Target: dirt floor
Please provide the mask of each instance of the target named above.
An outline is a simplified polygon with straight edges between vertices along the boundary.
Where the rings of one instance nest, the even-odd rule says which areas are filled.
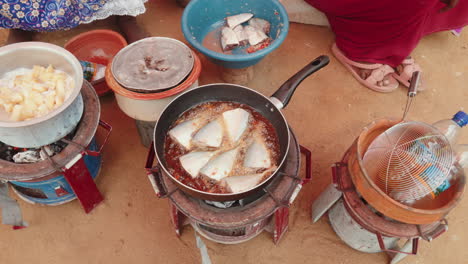
[[[292,24],[287,38],[281,47],[255,66],[255,78],[248,86],[269,95],[295,72],[319,55],[326,54],[332,59],[330,65],[302,83],[284,113],[302,145],[313,151],[313,180],[301,191],[291,209],[289,230],[278,246],[273,244],[271,234],[265,232],[245,243],[237,245],[222,245],[205,240],[212,263],[386,263],[389,259],[384,253],[366,254],[351,249],[338,238],[325,217],[313,225],[311,221],[311,204],[331,181],[330,165],[338,161],[366,124],[381,117],[399,117],[402,113],[406,98],[406,90],[402,87],[390,94],[379,94],[361,86],[331,54],[330,49],[334,37],[330,29],[308,25]],[[14,231],[8,226],[0,226],[0,263],[80,263],[114,263],[199,263],[201,259],[195,240],[194,230],[190,227],[184,228],[180,239],[175,234],[169,218],[168,201],[156,197],[143,169],[147,151],[140,143],[134,121],[119,109],[112,94],[102,98],[102,119],[112,124],[114,129],[103,157],[104,163],[97,183],[106,200],[89,214],[85,214],[77,201],[55,207],[46,207],[20,202],[25,219],[31,226],[25,229]],[[468,105],[468,30],[460,38],[446,32],[431,35],[422,40],[413,55],[423,68],[426,91],[418,95],[408,119],[432,122],[449,116]],[[468,199],[464,199],[448,216],[449,231],[430,243],[422,242],[417,256],[408,257],[403,263],[467,263],[468,232],[463,231],[468,221]],[[152,1],[147,4],[148,11],[138,19],[154,36],[172,37],[184,41],[179,22],[183,10],[173,1]],[[70,38],[89,29],[102,28],[115,28],[107,22],[100,22],[65,32],[36,35],[37,39],[62,45]],[[200,80],[201,84],[220,82],[220,69],[203,58],[203,70]],[[7,30],[0,30],[0,46],[8,34]],[[468,131],[464,132],[462,142],[468,142]]]

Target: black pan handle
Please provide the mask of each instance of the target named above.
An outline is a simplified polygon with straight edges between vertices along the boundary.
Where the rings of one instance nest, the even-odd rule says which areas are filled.
[[[312,74],[329,64],[329,56],[322,55],[315,59],[285,82],[271,97],[276,99],[283,105],[281,106],[276,105],[279,109],[286,107],[294,93],[296,89],[302,81]]]

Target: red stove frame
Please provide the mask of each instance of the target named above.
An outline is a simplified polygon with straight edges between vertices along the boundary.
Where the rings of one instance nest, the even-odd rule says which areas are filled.
[[[8,162],[0,160],[4,169],[4,174],[2,180],[9,181],[27,181],[63,175],[86,213],[92,211],[103,199],[88,169],[85,164],[83,157],[87,155],[96,156],[100,156],[103,149],[107,143],[113,126],[99,119],[100,115],[100,106],[99,99],[94,89],[91,84],[85,81],[81,90],[85,107],[85,110],[79,124],[77,126],[77,136],[75,135],[72,140],[60,139],[69,145],[59,153],[53,157],[48,157],[47,160],[37,163],[36,166],[7,166]],[[96,134],[96,130],[100,127],[106,131],[101,145],[97,151],[90,150],[88,145]],[[23,228],[23,226],[14,226],[13,229]],[[56,189],[56,192],[63,192],[63,189]]]
[[[104,121],[99,120],[99,126],[108,131],[98,151],[94,151],[90,150],[85,147],[78,144],[78,146],[83,150],[63,168],[57,168],[57,170],[61,170],[68,183],[77,197],[85,212],[87,214],[93,210],[99,203],[103,201],[103,197],[96,185],[88,169],[85,164],[83,157],[86,155],[99,156],[107,142],[112,131],[112,126]],[[77,144],[73,141],[65,140],[67,144]],[[54,162],[51,158],[50,161]]]
[[[101,155],[102,151],[108,140],[112,131],[112,126],[104,121],[99,120],[99,127],[102,127],[106,132],[105,137],[98,151],[89,150],[87,146],[83,146],[71,140],[61,139],[68,144],[74,145],[82,150],[69,162],[65,166],[61,167],[49,156],[48,160],[57,171],[61,171],[63,175],[72,189],[86,214],[90,213],[95,207],[103,201],[103,197],[96,185],[84,161],[83,157],[86,155],[97,156]],[[28,226],[13,226],[12,228],[15,230],[26,228]]]

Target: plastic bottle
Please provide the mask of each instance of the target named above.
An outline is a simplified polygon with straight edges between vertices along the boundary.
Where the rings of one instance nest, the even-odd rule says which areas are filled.
[[[468,144],[460,144],[462,145],[458,145],[455,150],[456,152],[456,160],[463,169],[468,169]]]
[[[455,166],[454,159],[450,162],[454,163],[444,165],[450,165],[453,167],[446,168],[442,168],[437,165],[438,162],[437,151],[434,151],[431,145],[419,140],[415,140],[411,147],[410,152],[415,155],[414,164],[422,168],[425,168],[420,175],[413,175],[417,178],[430,179],[424,182],[428,188],[421,189],[413,189],[416,193],[415,195],[402,193],[393,194],[395,199],[407,204],[411,204],[417,201],[423,192],[429,192],[429,194],[434,199],[441,193],[448,189],[451,186],[449,178],[452,177],[448,174],[448,170]],[[458,140],[462,127],[468,124],[468,116],[464,111],[459,111],[454,115],[452,119],[447,119],[441,120],[433,124],[434,127],[438,129],[440,133],[446,137],[450,145],[445,150],[453,151]],[[431,177],[437,177],[436,180]],[[412,199],[413,197],[417,200]]]
[[[444,134],[452,146],[455,146],[458,140],[460,133],[461,128],[468,124],[468,116],[465,112],[461,111],[459,111],[454,115],[452,119],[449,119],[441,120],[433,124],[433,126],[437,128],[442,134]]]
[[[465,177],[468,172],[468,145],[459,145],[455,147],[456,155],[456,159],[446,180],[434,190],[434,194],[437,199],[434,199],[433,195],[428,195],[418,200],[410,202],[402,202],[412,207],[420,209],[434,209],[444,205],[452,198],[454,193],[457,190],[451,187],[455,186],[461,177]]]
[[[439,186],[435,191],[436,195],[438,195],[442,192],[446,190],[455,184],[462,173],[464,173],[461,171],[467,168],[468,168],[468,145],[459,145],[454,148],[456,155],[455,161],[447,178],[444,182],[444,183]]]
[[[452,119],[441,120],[433,124],[449,141],[455,154],[456,152],[456,157],[452,166],[450,173],[444,182],[439,186],[435,189],[434,194],[437,196],[452,186],[454,181],[457,181],[457,175],[459,174],[460,166],[468,166],[468,164],[463,164],[467,161],[458,159],[465,156],[461,153],[466,145],[456,145],[462,128],[468,124],[468,116],[464,111],[459,111],[454,115]],[[468,160],[468,156],[466,159]]]

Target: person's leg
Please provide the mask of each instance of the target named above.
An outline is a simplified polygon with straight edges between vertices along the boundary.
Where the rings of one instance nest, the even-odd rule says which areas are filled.
[[[137,23],[136,17],[130,16],[117,16],[117,24],[121,30],[128,42],[129,43],[131,43],[150,36],[150,34],[143,28]]]
[[[338,5],[337,0],[306,0],[326,14],[336,37],[336,45],[349,60],[358,63],[354,65],[378,63],[391,66],[398,72],[387,75],[382,82],[377,82],[378,87],[386,83],[393,78],[408,86],[412,70],[420,70],[419,66],[412,60],[408,59],[408,57],[419,41],[426,33],[428,26],[432,26],[431,11],[438,7],[439,0],[428,0],[424,2],[419,1],[393,0],[370,1],[366,0],[351,0]],[[361,82],[371,76],[372,70],[353,66],[352,70],[357,74]]]
[[[396,79],[392,75],[395,71],[389,66],[384,64],[380,64],[364,62],[358,62],[351,60],[345,56],[345,54],[338,48],[336,44],[333,44],[332,51],[335,56],[356,79],[362,84],[372,90],[385,93],[390,92],[398,88],[398,83]]]
[[[382,0],[378,1],[366,0],[351,0],[347,1],[333,0],[306,0],[325,13],[329,20],[336,37],[336,43],[339,49],[350,59],[354,61],[362,61],[370,63],[377,63],[386,64],[392,67],[397,67],[412,51],[416,46],[426,30],[429,18],[430,10],[434,9],[439,0],[414,1],[400,0]]]
[[[426,35],[436,32],[461,28],[468,25],[468,1],[464,0],[458,2],[453,8],[445,12],[439,12],[445,5],[440,2],[430,11],[429,18],[430,23],[426,24],[423,34]]]
[[[422,30],[422,35],[424,36],[435,32],[459,28],[468,25],[468,1],[460,1],[455,7],[445,12],[441,12],[441,9],[445,6],[442,2],[438,2],[428,13],[428,17],[427,22]],[[395,69],[396,73],[394,75],[401,83],[408,87],[410,85],[409,81],[413,72],[416,71],[421,71],[421,67],[417,64],[411,56],[407,56]],[[425,88],[421,85],[418,89],[422,90]]]
[[[33,40],[33,32],[31,31],[27,31],[16,29],[11,29],[9,32],[9,33],[6,44],[11,44],[20,42],[31,41]]]

